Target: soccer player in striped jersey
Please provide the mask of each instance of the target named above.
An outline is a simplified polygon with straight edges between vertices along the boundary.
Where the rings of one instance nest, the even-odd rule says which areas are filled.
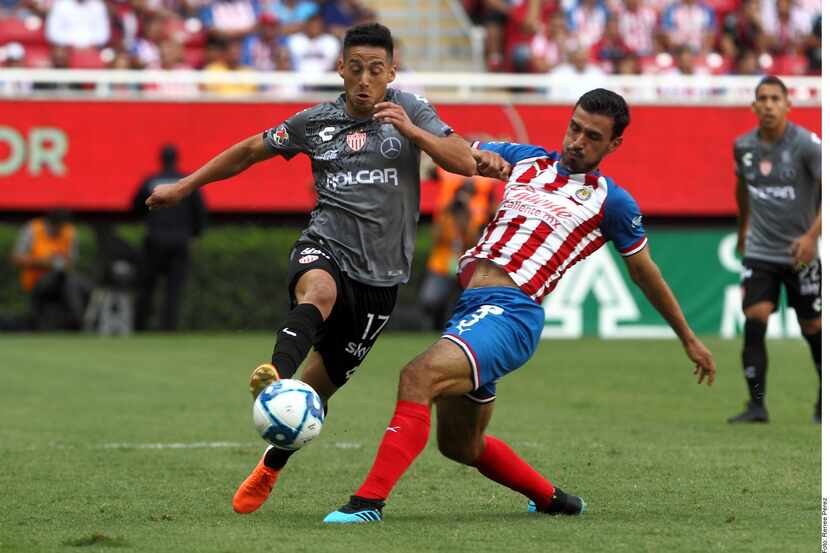
[[[541,301],[552,291],[568,269],[610,240],[624,259],[630,276],[674,330],[693,364],[697,382],[714,383],[716,365],[710,352],[691,330],[674,295],[651,258],[639,208],[630,194],[596,170],[603,157],[619,148],[630,115],[624,98],[605,89],[595,89],[582,96],[577,102],[565,136],[561,155],[536,146],[502,143],[473,144],[479,173],[488,175],[506,161],[513,166],[502,203],[476,246],[460,257],[460,276],[465,289],[441,338],[402,369],[400,376],[397,405],[367,478],[347,504],[325,517],[324,523],[359,523],[381,521],[383,505],[395,484],[425,446],[429,435],[432,402],[437,406],[439,450],[450,459],[477,468],[481,474],[528,497],[531,512],[573,515],[583,514],[586,505],[580,497],[566,493],[536,471],[503,441],[484,433],[494,410],[496,381],[526,363],[537,346],[545,319]]]

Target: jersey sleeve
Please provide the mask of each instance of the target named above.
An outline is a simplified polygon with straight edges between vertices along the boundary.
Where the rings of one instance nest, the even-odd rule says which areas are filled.
[[[604,210],[604,216],[599,228],[606,239],[611,241],[622,256],[630,256],[642,250],[648,241],[642,222],[642,216],[639,206],[628,192],[609,181],[609,190]]]
[[[498,154],[508,162],[514,165],[518,162],[525,159],[546,156],[549,154],[542,147],[531,145],[503,142],[474,142],[472,147],[482,150],[492,151]]]
[[[310,150],[306,140],[305,132],[306,122],[308,118],[308,110],[304,110],[294,115],[278,125],[263,132],[263,139],[266,145],[274,152],[282,156],[286,159],[290,159],[299,153],[304,153],[308,154]]]
[[[425,97],[411,93],[401,92],[397,99],[407,113],[414,124],[420,128],[434,135],[444,137],[451,135],[455,132],[450,126],[440,119],[435,109]]]
[[[804,162],[807,170],[810,175],[815,181],[819,181],[821,178],[821,140],[816,133],[811,132],[805,147],[804,150]]]

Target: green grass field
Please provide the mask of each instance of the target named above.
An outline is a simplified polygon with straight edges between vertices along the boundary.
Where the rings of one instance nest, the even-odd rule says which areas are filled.
[[[566,519],[526,514],[526,499],[483,478],[476,471],[442,459],[432,441],[391,496],[382,525],[326,528],[319,522],[326,513],[342,504],[362,481],[392,410],[398,368],[433,339],[427,335],[384,335],[350,384],[335,397],[322,436],[292,459],[272,497],[259,512],[243,517],[231,512],[230,498],[265,446],[253,433],[246,383],[250,369],[270,353],[273,339],[267,333],[106,339],[78,336],[2,337],[0,345],[0,552],[76,551],[80,548],[168,552],[557,551],[580,552],[811,552],[819,549],[820,428],[810,422],[817,379],[805,344],[797,340],[770,343],[770,426],[732,427],[723,422],[740,408],[746,392],[738,366],[739,342],[709,341],[719,363],[719,380],[711,389],[697,385],[676,341],[544,341],[531,363],[499,384],[498,408],[490,429],[563,488],[586,498],[590,510],[585,517]]]

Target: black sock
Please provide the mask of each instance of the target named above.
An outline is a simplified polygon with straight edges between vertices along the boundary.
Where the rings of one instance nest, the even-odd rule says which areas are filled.
[[[757,405],[763,405],[765,397],[767,362],[767,353],[765,345],[765,335],[767,327],[766,323],[756,319],[746,319],[744,331],[744,346],[742,352],[742,361],[751,401]]]
[[[821,404],[821,331],[810,335],[801,332],[809,346],[819,378],[819,390],[818,403]]]
[[[271,447],[266,452],[263,462],[268,467],[275,470],[280,470],[286,465],[288,460],[297,450],[283,450],[276,447]],[[323,402],[323,408],[324,414],[327,415],[328,411],[327,402]]]
[[[296,450],[285,450],[274,447],[270,447],[266,453],[263,462],[268,467],[275,470],[279,470],[283,468],[287,462],[289,458]]]
[[[276,334],[276,342],[272,356],[272,363],[277,367],[280,378],[291,378],[307,355],[324,321],[322,315],[317,307],[312,304],[304,303],[298,305],[290,311],[284,323]]]

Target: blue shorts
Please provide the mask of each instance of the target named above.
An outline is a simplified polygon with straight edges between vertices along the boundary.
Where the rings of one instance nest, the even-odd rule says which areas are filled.
[[[442,337],[453,342],[461,348],[469,360],[475,389],[466,396],[474,401],[484,403],[495,400],[496,380],[522,366],[531,357],[538,345],[545,318],[544,309],[518,288],[504,287],[484,287],[465,290],[458,301],[454,312],[446,326]]]

